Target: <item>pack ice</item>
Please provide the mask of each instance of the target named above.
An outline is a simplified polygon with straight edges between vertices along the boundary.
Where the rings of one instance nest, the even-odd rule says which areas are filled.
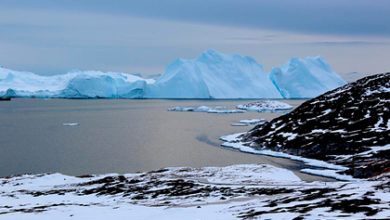
[[[305,59],[293,58],[280,68],[275,66],[270,73],[265,72],[262,66],[256,62],[253,58],[236,54],[228,55],[212,50],[207,50],[197,58],[188,60],[178,59],[168,66],[163,74],[156,80],[143,78],[138,75],[111,72],[91,71],[74,71],[59,75],[44,76],[28,72],[16,71],[0,67],[0,97],[28,97],[79,98],[189,98],[215,99],[276,98],[306,98],[313,97],[345,84],[345,83],[321,57],[309,57]]]

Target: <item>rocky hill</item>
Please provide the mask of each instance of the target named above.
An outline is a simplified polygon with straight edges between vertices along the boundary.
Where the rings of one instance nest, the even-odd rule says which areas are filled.
[[[390,72],[367,77],[328,92],[304,103],[291,112],[254,128],[245,135],[242,140],[250,143],[250,147],[257,149],[268,149],[305,157],[324,160],[351,168],[345,172],[356,177],[368,177],[377,175],[390,170]]]

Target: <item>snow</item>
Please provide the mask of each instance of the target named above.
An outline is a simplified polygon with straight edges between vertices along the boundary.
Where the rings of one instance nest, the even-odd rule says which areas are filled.
[[[333,130],[323,129],[314,129],[310,132],[315,133],[324,133],[322,134],[327,133],[346,133],[348,132],[342,129]]]
[[[336,74],[325,60],[321,56],[315,57],[308,57],[302,60],[302,59],[296,57],[290,59],[287,63],[280,67],[274,67],[270,73],[270,77],[272,81],[278,89],[284,98],[311,98],[346,84],[346,83],[340,76]]]
[[[181,208],[151,207],[127,204],[128,205],[123,204],[119,205],[105,206],[92,205],[84,206],[64,206],[38,214],[32,213],[28,214],[28,213],[23,214],[17,213],[0,216],[0,219],[13,220],[27,219],[32,220],[54,220],[52,219],[61,220],[65,219],[74,220],[85,220],[128,219],[142,219],[161,220],[184,219],[188,218],[190,216],[194,219],[203,219],[228,220],[237,219],[229,213],[219,213],[214,209],[220,210],[226,207],[225,205],[205,206],[201,208],[193,207]]]
[[[282,137],[287,137],[287,140],[292,140],[296,138],[297,134],[296,133],[286,132],[284,133],[280,133],[280,135],[284,136]]]
[[[301,181],[299,177],[297,176],[291,171],[281,168],[276,167],[268,164],[238,164],[224,167],[219,167],[185,168],[168,168],[176,171],[185,169],[185,172],[175,172],[175,176],[179,178],[190,177],[188,176],[199,178],[206,181],[207,183],[216,184],[229,185],[252,184],[262,183],[283,182],[292,182]]]
[[[306,168],[300,170],[301,172],[310,174],[315,175],[327,177],[333,178],[338,180],[347,181],[356,181],[358,180],[349,175],[341,174],[337,173],[337,171],[336,170],[322,169],[312,169]]]
[[[329,163],[321,160],[311,159],[299,156],[291,155],[286,153],[269,150],[257,150],[249,146],[247,146],[249,143],[242,142],[240,136],[247,134],[245,133],[238,133],[234,134],[220,137],[221,140],[226,141],[222,145],[223,147],[227,147],[239,150],[239,151],[254,154],[264,155],[289,159],[302,162],[307,165],[312,167],[325,168],[322,170],[304,170],[308,173],[310,171],[313,175],[315,171],[319,175],[337,179],[342,180],[351,180],[354,178],[347,176],[337,174],[336,171],[344,171],[349,168],[342,166]],[[296,134],[290,133],[282,133],[290,138],[295,138]]]
[[[384,123],[383,118],[384,117],[379,117],[379,118],[378,122],[373,126],[375,127],[370,129],[373,131],[375,131],[379,132],[383,131],[387,131],[387,130],[386,128],[382,128],[380,125]]]
[[[162,75],[157,80],[153,85],[148,86],[145,97],[150,98],[202,98],[207,99],[211,98],[218,99],[257,98],[283,98],[269,79],[269,73],[266,73],[261,65],[256,62],[253,58],[236,54],[229,55],[218,52],[214,50],[207,50],[197,58],[191,60],[179,59],[170,64]]]
[[[253,102],[246,104],[237,105],[236,108],[250,111],[265,112],[272,112],[279,111],[290,110],[294,107],[286,103],[280,101],[270,100],[262,100],[260,101]]]
[[[192,107],[182,107],[176,106],[178,107],[173,107],[168,109],[168,111],[172,111],[189,112],[198,112],[217,113],[223,114],[234,113],[244,113],[247,111],[241,110],[231,110],[224,106],[218,106],[213,108],[211,107],[206,106]]]
[[[345,160],[355,156],[362,157],[371,157],[373,153],[374,154],[375,154],[381,151],[390,150],[390,144],[382,146],[372,146],[370,147],[371,149],[367,151],[361,152],[357,154],[353,155],[333,155],[337,158],[341,158]]]
[[[47,174],[23,175],[0,178],[0,219],[12,220],[17,219],[47,220],[78,219],[181,219],[257,219],[261,218],[280,219],[289,219],[300,217],[307,219],[339,219],[343,215],[351,219],[386,219],[390,214],[390,193],[387,187],[388,178],[384,176],[369,180],[361,180],[350,182],[303,182],[291,171],[265,164],[240,164],[224,167],[205,167],[201,168],[179,167],[167,168],[155,171],[121,175],[117,174],[91,175],[87,177],[76,177],[64,175],[59,173]],[[344,203],[351,205],[340,205]]]

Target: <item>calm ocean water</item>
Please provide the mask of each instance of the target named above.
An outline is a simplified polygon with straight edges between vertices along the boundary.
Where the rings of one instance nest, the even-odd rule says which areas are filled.
[[[231,108],[238,104],[250,102],[245,100],[223,101],[183,100],[98,100],[34,99],[14,99],[10,102],[4,101],[0,103],[0,176],[25,173],[60,172],[65,174],[76,175],[92,173],[127,173],[139,171],[144,171],[173,166],[189,166],[193,167],[212,166],[223,166],[242,163],[266,163],[296,171],[302,165],[297,162],[279,158],[247,154],[220,147],[221,142],[218,138],[223,135],[246,131],[251,127],[235,127],[230,124],[243,119],[262,118],[271,119],[281,114],[274,113],[263,113],[251,112],[239,114],[216,114],[192,112],[170,112],[166,110],[170,107],[179,106],[227,106]],[[302,179],[310,180],[322,178],[303,174],[297,172]],[[303,101],[297,100],[286,100],[289,104],[297,105]],[[75,126],[64,126],[63,123],[79,123]]]

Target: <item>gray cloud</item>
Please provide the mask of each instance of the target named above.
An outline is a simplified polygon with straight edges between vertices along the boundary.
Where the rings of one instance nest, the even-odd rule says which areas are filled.
[[[371,41],[321,41],[319,42],[309,42],[304,44],[308,44],[311,45],[330,46],[349,46],[347,45],[354,46],[369,46],[386,45],[390,45],[390,42],[385,42],[377,41],[379,42]]]
[[[354,35],[390,36],[390,1],[384,0],[302,0],[289,1],[281,0],[170,0],[148,0],[136,1],[118,0],[114,1],[108,0],[70,0],[66,1],[60,0],[22,0],[18,1],[6,0],[1,3],[6,7],[27,8],[44,8],[79,12],[84,11],[150,17],[222,25],[245,27],[263,29],[285,30],[308,33]]]
[[[390,31],[390,15],[387,11],[390,1],[299,0],[295,1],[217,0],[145,0],[141,1],[73,0],[2,0],[0,8],[0,64],[13,69],[31,71],[44,74],[63,73],[72,68],[135,73],[161,73],[167,65],[177,58],[191,59],[197,57],[202,51],[212,48],[225,53],[235,53],[252,56],[269,71],[272,66],[279,66],[295,55],[301,57],[323,55],[337,72],[381,72],[390,70],[388,58]]]

